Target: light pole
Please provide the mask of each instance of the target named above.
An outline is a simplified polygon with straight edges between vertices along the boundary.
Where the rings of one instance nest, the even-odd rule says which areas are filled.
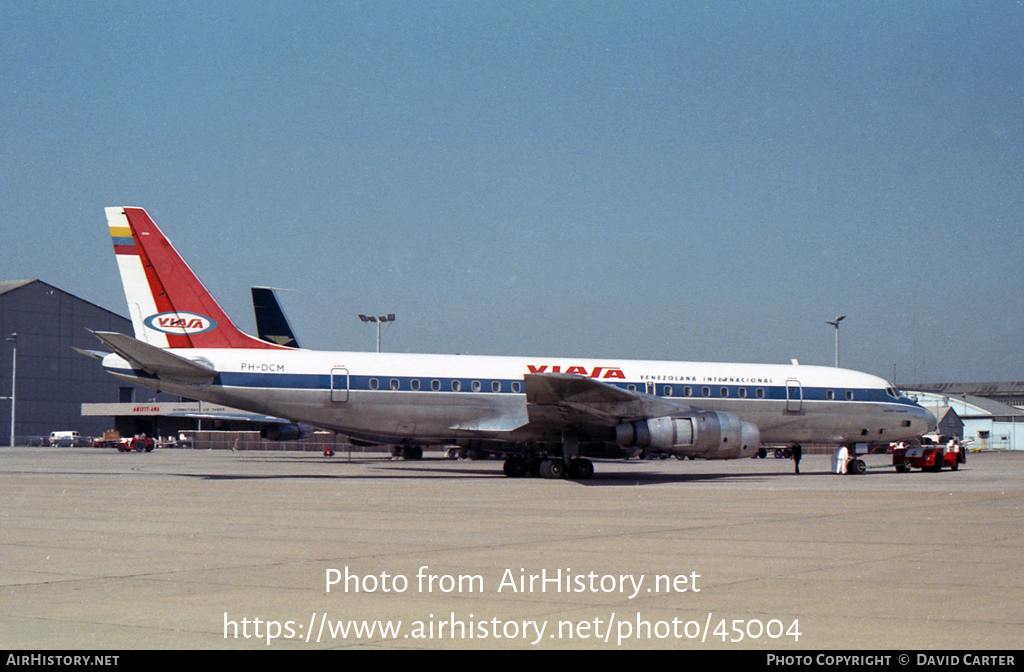
[[[13,333],[5,340],[13,344],[12,355],[12,370],[11,393],[10,399],[11,403],[10,438],[10,447],[15,447],[15,429],[16,407],[16,387],[17,339],[17,333]],[[0,397],[0,399],[6,399],[6,397]]]
[[[827,321],[826,324],[833,326],[835,329],[835,367],[839,368],[839,323],[847,317],[844,315],[836,318],[835,321]]]
[[[395,321],[395,314],[389,314],[385,316],[368,316],[361,314],[357,315],[363,323],[368,322],[377,324],[377,352],[381,353],[381,324],[393,322]]]

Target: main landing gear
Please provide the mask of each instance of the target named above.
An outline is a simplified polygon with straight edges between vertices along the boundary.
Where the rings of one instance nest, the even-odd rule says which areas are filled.
[[[550,479],[556,479],[567,478],[575,480],[582,480],[591,478],[594,473],[594,465],[589,459],[576,457],[567,462],[557,457],[542,458],[538,457],[528,458],[516,456],[507,458],[503,466],[503,471],[506,476],[515,478],[524,477],[528,475]]]
[[[421,460],[423,455],[423,450],[422,446],[410,445],[396,445],[391,448],[391,454],[392,458],[396,459],[400,458],[406,460]]]

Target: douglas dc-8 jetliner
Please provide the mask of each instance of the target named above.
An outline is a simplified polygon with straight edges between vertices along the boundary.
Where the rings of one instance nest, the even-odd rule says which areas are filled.
[[[422,446],[454,444],[508,455],[503,469],[508,476],[589,478],[595,469],[589,457],[630,457],[640,452],[715,459],[750,457],[765,444],[825,443],[859,448],[913,438],[935,428],[935,418],[881,378],[850,370],[818,366],[644,361],[616,359],[434,355],[315,351],[288,347],[251,337],[237,328],[143,209],[111,206],[106,214],[136,336],[101,331],[95,335],[114,352],[103,357],[103,366],[116,377],[149,388],[289,420],[293,424],[276,429],[277,438],[300,435],[300,423],[340,432],[359,442],[402,445],[410,455],[422,454]]]

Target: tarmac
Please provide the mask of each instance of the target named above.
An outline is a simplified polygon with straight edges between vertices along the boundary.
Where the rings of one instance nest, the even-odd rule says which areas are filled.
[[[162,450],[140,454],[81,448],[2,448],[0,460],[0,647],[14,650],[215,649],[292,650],[352,648],[433,649],[687,649],[838,650],[1020,649],[1024,623],[1024,453],[973,453],[958,472],[897,474],[884,455],[868,456],[869,472],[862,476],[834,475],[827,455],[806,455],[796,476],[791,460],[597,462],[595,478],[583,482],[504,477],[500,461],[396,461],[372,454],[321,456],[317,453]]]

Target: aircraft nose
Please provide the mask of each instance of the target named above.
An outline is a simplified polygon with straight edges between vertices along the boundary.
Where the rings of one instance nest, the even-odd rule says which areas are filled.
[[[916,412],[920,426],[923,427],[921,434],[937,431],[937,419],[930,411],[918,405]]]

